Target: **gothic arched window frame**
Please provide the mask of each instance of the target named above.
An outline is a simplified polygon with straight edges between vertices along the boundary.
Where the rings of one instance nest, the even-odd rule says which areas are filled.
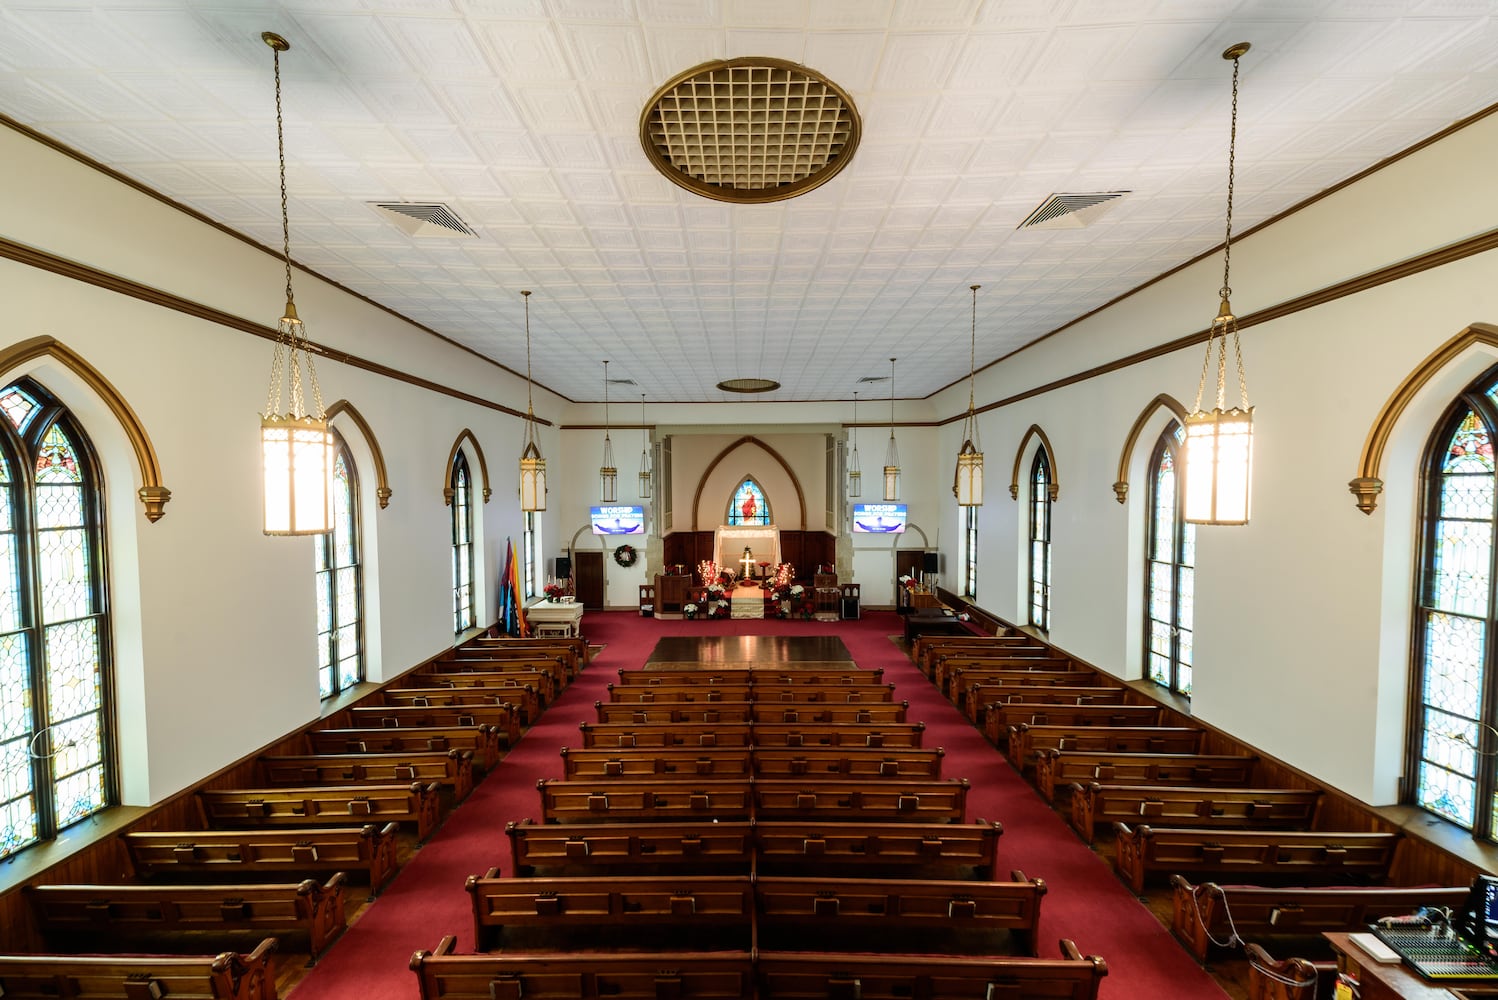
[[[1158,438],[1149,458],[1144,563],[1144,631],[1143,676],[1175,693],[1189,698],[1192,686],[1193,659],[1195,526],[1185,521],[1183,514],[1183,495],[1179,487],[1179,474],[1184,447],[1184,430],[1179,422],[1171,419]],[[1168,484],[1170,495],[1163,495]]]
[[[473,482],[470,467],[462,449],[458,449],[454,454],[449,475],[449,486],[452,491],[451,509],[452,565],[455,634],[460,634],[474,627],[476,618],[474,603],[475,579],[474,575]]]
[[[772,511],[767,495],[762,485],[750,474],[738,479],[728,503],[727,516],[724,523],[731,525],[768,525],[774,523]],[[745,508],[745,501],[751,498],[755,505],[752,513]]]
[[[9,741],[25,755],[25,791],[0,804],[0,859],[56,836],[62,830],[119,802],[111,660],[112,635],[108,612],[102,469],[87,434],[59,400],[31,378],[20,378],[0,390],[0,455],[6,465],[0,490],[0,540],[9,535],[8,554],[0,558],[0,681],[8,703],[26,705],[25,730]],[[59,682],[51,673],[65,669],[60,634],[87,622],[92,655],[78,661],[84,667],[80,683]],[[66,688],[82,695],[85,704],[65,708],[51,703],[50,695]],[[49,454],[59,459],[47,463],[62,474],[45,482],[39,468]],[[29,803],[25,834],[20,834],[17,822],[23,802]],[[5,665],[3,652],[20,646],[18,658]],[[67,487],[76,481],[76,498],[50,488]],[[65,535],[75,533],[82,543],[69,546]],[[70,794],[76,798],[64,813],[63,799]],[[50,590],[45,577],[61,573]],[[64,443],[71,451],[56,451]]]

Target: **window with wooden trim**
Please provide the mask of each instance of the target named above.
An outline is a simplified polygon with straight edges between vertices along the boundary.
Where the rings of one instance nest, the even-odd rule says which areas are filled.
[[[1044,446],[1037,448],[1030,472],[1029,560],[1031,597],[1030,602],[1029,624],[1043,631],[1048,631],[1050,622],[1052,496],[1050,462]]]
[[[1495,474],[1493,441],[1498,429],[1498,368],[1473,383],[1452,405],[1438,425],[1425,456],[1418,581],[1413,622],[1414,653],[1407,793],[1408,800],[1469,830],[1478,838],[1498,841],[1498,685],[1494,684],[1495,605]]]
[[[527,599],[535,597],[539,591],[537,580],[543,574],[539,566],[539,512],[527,511],[524,515],[522,538],[523,592]]]
[[[1178,475],[1184,443],[1184,428],[1172,420],[1153,449],[1149,469],[1146,577],[1146,638],[1145,663],[1147,678],[1188,698],[1192,688],[1192,659],[1195,526],[1185,521]]]
[[[472,513],[472,482],[469,466],[462,449],[454,454],[449,485],[452,491],[451,514],[452,556],[452,569],[455,633],[462,633],[475,625],[474,599],[474,555]]]
[[[39,384],[25,378],[0,391],[0,554],[0,858],[57,835],[59,831],[117,802],[112,697],[109,667],[110,634],[105,587],[102,486],[90,443],[66,409]]]
[[[961,561],[961,585],[963,597],[976,599],[978,524],[978,512],[980,508],[975,506],[960,506],[959,510],[962,518],[961,535],[962,542]]]
[[[318,618],[319,688],[322,699],[330,698],[364,681],[363,632],[362,628],[363,586],[357,474],[353,459],[343,438],[334,431],[336,454],[333,473],[333,531],[315,538],[316,578]]]

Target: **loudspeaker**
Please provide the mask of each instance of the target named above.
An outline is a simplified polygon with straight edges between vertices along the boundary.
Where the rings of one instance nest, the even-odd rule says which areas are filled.
[[[572,573],[572,562],[570,557],[566,556],[560,556],[555,558],[554,565],[554,576],[559,579],[565,579],[570,577]]]
[[[927,552],[923,554],[923,564],[922,569],[923,573],[934,574],[939,572],[939,552]]]

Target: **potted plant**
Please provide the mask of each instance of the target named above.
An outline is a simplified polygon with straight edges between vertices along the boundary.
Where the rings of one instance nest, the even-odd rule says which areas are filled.
[[[683,611],[684,617],[688,620],[694,620],[698,612],[698,606],[694,603],[688,603],[683,606]]]
[[[565,584],[561,582],[553,580],[544,585],[543,590],[547,601],[551,603],[558,603],[566,596],[567,588]]]

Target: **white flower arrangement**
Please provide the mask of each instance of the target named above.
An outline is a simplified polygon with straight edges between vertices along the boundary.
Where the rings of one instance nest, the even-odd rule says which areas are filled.
[[[698,606],[694,603],[689,603],[683,606],[683,610],[685,613],[694,614],[698,611]]]
[[[800,597],[804,592],[803,586],[799,584],[795,584],[790,587],[790,593],[792,597]]]

